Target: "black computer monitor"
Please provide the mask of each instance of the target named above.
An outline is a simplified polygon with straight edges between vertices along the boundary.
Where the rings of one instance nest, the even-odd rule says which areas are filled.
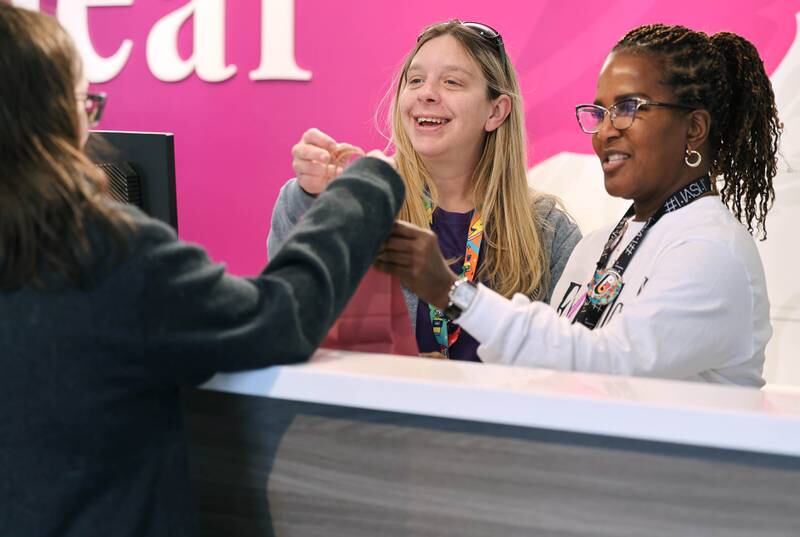
[[[111,195],[119,201],[136,205],[149,215],[171,225],[177,232],[178,228],[175,181],[174,137],[172,133],[129,132],[115,131],[91,131],[86,151],[94,161],[108,176]]]

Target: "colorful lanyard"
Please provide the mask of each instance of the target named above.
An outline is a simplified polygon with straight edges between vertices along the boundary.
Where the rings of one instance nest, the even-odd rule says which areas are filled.
[[[484,227],[479,211],[474,210],[472,216],[466,243],[466,249],[464,261],[459,277],[464,277],[470,281],[474,281],[477,268]],[[444,315],[443,311],[429,304],[429,313],[434,336],[440,348],[440,352],[449,359],[449,349],[459,338],[461,331],[460,326],[448,327],[448,321]],[[424,201],[430,225],[433,220],[433,207],[430,199],[426,196]]]
[[[624,285],[622,276],[649,229],[653,227],[658,220],[666,214],[680,209],[709,193],[713,192],[711,180],[707,175],[695,180],[671,195],[659,209],[647,220],[642,228],[630,242],[618,257],[611,268],[606,268],[609,259],[622,237],[628,218],[634,214],[634,207],[631,206],[609,236],[592,278],[588,283],[581,307],[572,324],[582,324],[590,329],[594,329],[607,306],[615,301]]]

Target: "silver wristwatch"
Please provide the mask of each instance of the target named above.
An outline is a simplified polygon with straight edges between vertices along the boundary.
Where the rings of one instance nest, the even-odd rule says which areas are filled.
[[[444,315],[448,320],[453,321],[457,319],[473,302],[477,294],[478,289],[476,284],[462,277],[455,281],[452,285],[448,294],[449,302],[447,307],[444,311]]]

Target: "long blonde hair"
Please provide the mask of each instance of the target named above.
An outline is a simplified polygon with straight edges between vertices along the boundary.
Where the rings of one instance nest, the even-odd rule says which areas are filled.
[[[481,156],[473,173],[472,186],[476,209],[481,212],[484,224],[482,259],[476,278],[489,284],[495,290],[508,298],[518,291],[534,299],[541,299],[547,295],[550,282],[549,253],[544,247],[539,231],[542,224],[532,206],[539,195],[528,188],[526,173],[526,151],[521,94],[514,70],[504,51],[499,52],[496,44],[459,21],[451,21],[431,26],[420,36],[416,45],[406,58],[397,78],[390,111],[391,132],[398,169],[406,184],[406,199],[398,217],[421,227],[429,227],[428,215],[423,199],[429,194],[435,207],[437,203],[437,192],[426,167],[413,147],[402,125],[398,105],[399,97],[407,82],[407,72],[414,57],[423,45],[436,37],[450,35],[457,39],[481,69],[488,86],[488,99],[494,99],[502,95],[509,95],[512,104],[510,114],[497,129],[486,134]]]

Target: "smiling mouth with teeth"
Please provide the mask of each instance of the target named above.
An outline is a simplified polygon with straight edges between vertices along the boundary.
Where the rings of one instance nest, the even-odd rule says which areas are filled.
[[[428,117],[419,117],[415,119],[419,126],[432,126],[443,125],[449,123],[449,119],[442,118]]]
[[[606,162],[614,162],[619,161],[626,160],[630,157],[628,155],[620,154],[611,154],[606,158]]]

